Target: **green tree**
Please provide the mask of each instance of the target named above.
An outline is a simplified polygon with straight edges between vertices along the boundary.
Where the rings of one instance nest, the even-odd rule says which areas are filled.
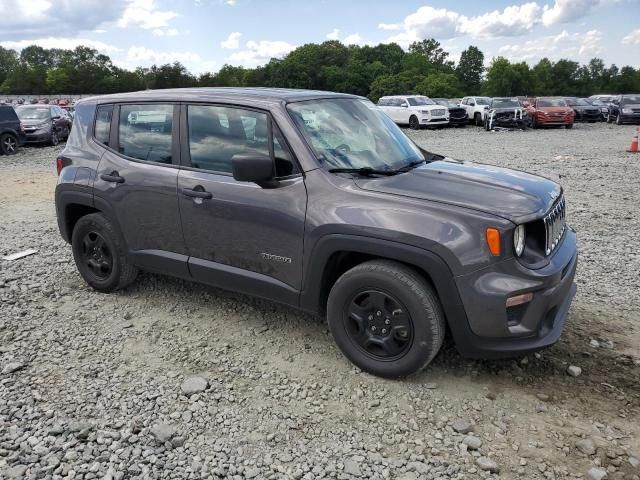
[[[464,92],[460,89],[460,83],[458,78],[455,74],[439,72],[436,72],[429,75],[417,85],[415,89],[417,93],[436,98],[441,97],[450,98],[463,96]]]
[[[15,68],[18,63],[18,56],[15,50],[6,49],[0,46],[0,85],[4,82],[11,71]]]
[[[47,74],[46,83],[49,90],[54,93],[58,93],[71,92],[71,80],[67,72],[64,68],[56,68],[48,71]]]
[[[553,87],[553,81],[552,70],[553,66],[551,62],[548,58],[543,58],[532,68],[533,84],[533,88],[532,95],[545,95],[550,93]]]
[[[452,71],[455,63],[448,59],[449,53],[444,50],[439,42],[432,38],[414,42],[409,47],[409,53],[417,53],[425,57],[428,63],[433,66],[438,70],[448,72]]]
[[[482,78],[484,71],[484,54],[480,49],[474,46],[470,46],[462,52],[459,62],[456,68],[456,73],[464,90],[467,95],[476,95],[480,93],[482,84]]]

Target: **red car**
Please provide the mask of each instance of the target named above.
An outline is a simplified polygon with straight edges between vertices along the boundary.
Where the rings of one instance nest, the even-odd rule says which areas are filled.
[[[562,98],[546,97],[538,97],[527,108],[527,112],[529,116],[531,127],[534,128],[545,126],[564,126],[568,129],[572,128],[575,120],[575,113],[573,109],[567,105],[566,100]]]

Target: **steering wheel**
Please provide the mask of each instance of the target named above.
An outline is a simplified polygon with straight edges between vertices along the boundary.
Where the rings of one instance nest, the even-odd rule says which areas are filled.
[[[338,145],[335,149],[341,151],[345,153],[350,153],[351,151],[351,149],[349,145],[343,143],[343,144]]]

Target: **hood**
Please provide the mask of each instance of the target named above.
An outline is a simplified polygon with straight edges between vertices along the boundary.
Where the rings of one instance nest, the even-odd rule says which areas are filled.
[[[23,119],[25,120],[21,120],[22,125],[27,127],[30,126],[41,125],[41,124],[50,122],[50,119]]]
[[[377,178],[359,178],[355,181],[358,187],[366,190],[455,205],[488,213],[516,222],[524,222],[541,216],[549,210],[562,191],[560,185],[548,179],[519,171],[488,165],[444,159],[423,165],[406,173],[393,176]]]
[[[447,107],[437,104],[435,105],[419,105],[411,106],[410,109],[415,110],[430,110],[428,111],[435,110],[442,110],[440,109],[448,110]]]
[[[590,106],[580,105],[575,105],[570,108],[573,108],[575,110],[583,111],[588,110],[595,110],[599,111],[601,107],[597,106],[589,105]]]
[[[500,108],[491,108],[490,111],[493,111],[497,113],[510,112],[520,111],[524,111],[524,107],[502,107]]]
[[[539,111],[549,113],[564,113],[568,111],[572,110],[572,107],[566,106],[562,106],[564,107],[536,107],[536,110]]]

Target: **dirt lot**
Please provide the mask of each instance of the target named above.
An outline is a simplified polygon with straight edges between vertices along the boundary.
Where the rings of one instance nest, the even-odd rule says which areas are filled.
[[[486,362],[463,359],[450,344],[424,373],[404,381],[386,381],[359,372],[338,352],[323,321],[278,305],[171,278],[145,274],[128,290],[110,296],[88,290],[75,270],[70,249],[58,236],[52,194],[56,181],[54,165],[57,148],[29,148],[12,157],[0,157],[0,255],[34,247],[39,253],[13,262],[0,261],[0,478],[305,478],[447,479],[502,478],[524,479],[603,478],[595,468],[607,472],[609,479],[638,479],[640,474],[640,209],[639,203],[640,156],[625,153],[634,127],[578,124],[575,129],[493,133],[474,128],[408,132],[422,147],[457,158],[520,168],[559,180],[566,190],[570,223],[578,232],[580,244],[579,289],[563,337],[554,348],[516,360]],[[583,369],[577,378],[566,374],[569,364]],[[186,395],[183,389],[191,385],[202,392]]]

